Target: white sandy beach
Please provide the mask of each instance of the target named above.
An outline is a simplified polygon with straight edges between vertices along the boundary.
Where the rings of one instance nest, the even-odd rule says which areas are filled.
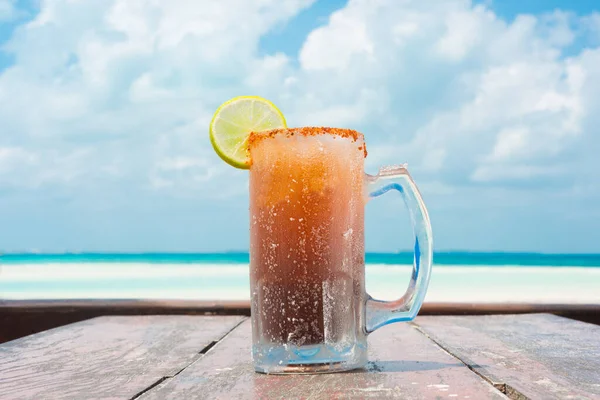
[[[57,264],[24,264],[0,266],[0,300],[110,299],[249,300],[248,266],[241,264],[156,264],[134,263],[63,263]],[[473,266],[444,265],[435,266],[426,302],[479,303],[596,304],[600,304],[600,268],[577,267]],[[371,296],[382,299],[393,299],[399,297],[405,290],[411,270],[411,265],[382,265],[372,264],[367,266],[367,288]]]

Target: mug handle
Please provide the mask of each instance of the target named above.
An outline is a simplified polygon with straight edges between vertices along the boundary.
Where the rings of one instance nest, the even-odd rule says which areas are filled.
[[[376,300],[367,294],[365,332],[370,333],[381,327],[394,322],[410,321],[414,319],[420,310],[428,288],[432,266],[432,231],[427,210],[420,194],[405,165],[400,166],[382,167],[376,176],[366,175],[365,183],[368,193],[368,199],[377,197],[393,189],[397,190],[402,196],[410,214],[415,236],[414,261],[411,279],[405,294],[398,300],[389,302]]]

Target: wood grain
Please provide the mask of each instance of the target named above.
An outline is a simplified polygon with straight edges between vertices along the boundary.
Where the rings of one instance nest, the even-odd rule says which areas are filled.
[[[51,312],[65,312],[84,309],[106,311],[133,310],[138,311],[147,310],[154,311],[159,310],[164,313],[191,312],[207,312],[222,313],[243,311],[249,314],[250,308],[250,302],[246,300],[233,301],[221,300],[208,301],[204,300],[156,300],[87,299],[41,300],[6,300],[0,299],[0,310],[7,312],[15,312],[22,313],[40,310]],[[600,304],[560,304],[526,303],[440,303],[425,302],[418,315],[455,315],[467,313],[471,315],[496,314],[547,313],[557,314],[582,312],[600,316]]]
[[[532,315],[499,315],[471,317],[467,316],[455,317],[418,317],[416,323],[420,329],[448,351],[466,363],[476,372],[487,379],[506,393],[509,397],[517,399],[600,399],[600,326],[593,325],[547,314],[534,314]]]
[[[0,345],[0,399],[130,399],[164,379],[173,376],[200,357],[203,350],[223,337],[245,318],[237,316],[222,317],[155,316],[123,317],[115,316],[98,318],[73,324],[36,334]]]
[[[250,315],[250,305],[248,301],[220,301],[176,300],[101,300],[95,299],[79,300],[75,299],[65,300],[0,300],[0,343],[67,324],[106,315]],[[600,304],[501,304],[445,303],[425,303],[420,311],[419,315],[471,315],[537,313],[551,313],[600,325]]]
[[[175,377],[164,382],[140,397],[144,400],[159,399],[355,399],[374,398],[429,399],[433,398],[482,399],[500,399],[506,397],[471,371],[462,363],[444,351],[409,324],[398,324],[383,328],[370,336],[370,357],[372,361],[366,370],[343,373],[320,375],[300,375],[278,376],[254,373],[250,357],[251,335],[250,321],[246,321],[227,336],[202,358]]]

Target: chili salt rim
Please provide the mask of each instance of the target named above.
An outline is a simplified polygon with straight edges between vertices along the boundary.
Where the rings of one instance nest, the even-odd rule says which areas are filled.
[[[358,149],[364,151],[364,157],[367,157],[366,143],[364,143],[364,135],[356,130],[342,128],[320,127],[299,127],[295,128],[280,128],[271,130],[255,132],[251,132],[248,139],[248,150],[255,144],[266,138],[272,138],[278,135],[286,135],[286,137],[290,137],[296,135],[310,136],[333,135],[338,137],[351,139],[355,142],[361,138],[363,142]]]

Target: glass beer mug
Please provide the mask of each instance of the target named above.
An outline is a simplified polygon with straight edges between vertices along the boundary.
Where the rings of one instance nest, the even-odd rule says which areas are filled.
[[[367,361],[367,334],[391,322],[411,321],[417,315],[426,294],[432,266],[432,233],[427,211],[415,184],[404,166],[382,168],[376,177],[364,174],[365,145],[363,135],[353,130],[306,127],[254,133],[250,136],[249,150],[252,161],[250,172],[250,271],[253,342],[252,350],[255,370],[264,373],[315,373],[341,371],[364,367]],[[411,215],[415,234],[414,263],[411,279],[405,294],[398,300],[390,302],[374,300],[365,291],[364,232],[364,208],[368,200],[393,189],[401,193]]]

